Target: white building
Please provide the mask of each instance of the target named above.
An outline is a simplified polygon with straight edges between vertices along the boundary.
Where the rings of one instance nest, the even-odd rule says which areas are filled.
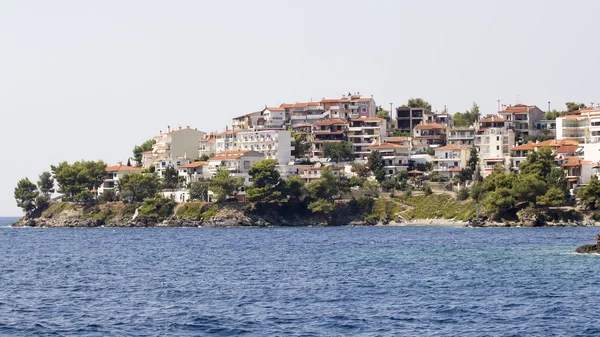
[[[245,184],[250,184],[248,172],[251,166],[256,162],[265,159],[263,154],[255,151],[243,150],[239,151],[223,151],[208,160],[208,172],[212,178],[219,169],[224,169],[229,170],[231,176],[238,177],[243,177]]]
[[[118,185],[119,180],[123,178],[126,175],[134,173],[139,173],[143,172],[143,169],[135,167],[125,166],[127,165],[118,164],[118,165],[105,168],[106,175],[103,183],[99,186],[97,190],[99,196],[107,190],[114,190]]]
[[[186,185],[203,179],[207,179],[211,176],[208,169],[208,162],[202,161],[196,161],[198,162],[193,162],[189,164],[183,165],[178,168],[178,175],[186,178]]]
[[[239,143],[238,149],[240,150],[255,151],[263,154],[265,158],[277,160],[278,164],[287,164],[293,159],[292,154],[291,131],[280,129],[269,129],[265,128],[252,130],[248,129],[239,130],[237,133],[237,139]]]
[[[155,171],[159,177],[164,177],[164,172],[166,168],[170,166],[177,170],[181,166],[189,164],[193,162],[193,160],[189,158],[179,157],[181,158],[165,158],[154,162],[153,164]]]
[[[210,156],[208,157],[215,155],[217,152],[217,146],[216,144],[217,140],[217,136],[214,134],[209,134],[211,135],[207,135],[202,139],[199,142],[198,156],[200,157],[205,156]]]
[[[450,127],[447,132],[447,145],[469,146],[473,147],[474,143],[476,130],[475,127]]]
[[[475,137],[475,147],[477,148],[480,161],[480,167],[482,176],[486,176],[492,173],[494,166],[499,164],[507,168],[510,166],[510,150],[515,141],[515,135],[512,129],[505,128],[505,119],[496,116],[480,120],[480,125]]]
[[[561,116],[556,119],[556,139],[574,140],[580,143],[598,143],[600,140],[600,107],[593,108],[585,108],[576,112],[571,115]]]
[[[471,148],[457,145],[447,145],[435,149],[434,164],[434,171],[438,172],[447,178],[451,178],[460,173],[462,169],[466,168],[467,166],[470,155]]]
[[[382,158],[386,176],[391,176],[396,174],[401,171],[406,171],[410,164],[410,154],[411,148],[407,146],[398,145],[390,143],[383,143],[383,144],[371,146],[367,148],[370,151],[376,150],[380,152]]]
[[[195,157],[198,153],[198,142],[203,139],[206,133],[196,129],[192,129],[188,126],[185,128],[178,127],[180,128],[172,131],[169,125],[167,133],[162,133],[154,138],[156,142],[153,147],[153,160],[156,161],[166,158],[191,157]]]
[[[354,156],[355,160],[366,160],[371,151],[369,148],[370,147],[382,144],[382,139],[386,134],[386,120],[375,117],[361,117],[350,120],[350,124],[348,128],[347,138],[352,147],[352,152]]]

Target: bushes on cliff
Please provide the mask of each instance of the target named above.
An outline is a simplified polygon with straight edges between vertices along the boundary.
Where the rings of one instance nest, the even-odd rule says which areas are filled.
[[[209,188],[215,195],[217,199],[217,202],[224,202],[228,196],[235,196],[238,192],[244,185],[243,178],[239,177],[232,177],[229,171],[225,169],[219,169],[216,173],[212,180]]]
[[[133,173],[124,176],[119,180],[117,188],[122,200],[129,199],[134,202],[141,202],[155,195],[161,188],[160,180],[156,174],[144,174]]]
[[[154,198],[146,199],[142,204],[139,211],[139,216],[147,217],[156,219],[160,221],[170,216],[173,212],[175,206],[175,202],[171,199],[163,196],[157,193]]]

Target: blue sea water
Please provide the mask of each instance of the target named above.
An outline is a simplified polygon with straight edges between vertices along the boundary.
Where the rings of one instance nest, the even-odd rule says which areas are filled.
[[[571,253],[580,244],[593,241],[596,228],[484,229],[441,227],[378,227],[219,229],[190,228],[136,229],[7,229],[0,221],[0,294],[0,336],[429,336],[600,336],[600,312],[597,269],[600,264],[600,255],[580,255]]]

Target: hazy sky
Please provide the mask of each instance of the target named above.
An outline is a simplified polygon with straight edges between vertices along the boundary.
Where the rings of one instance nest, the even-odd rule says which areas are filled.
[[[600,11],[600,1],[504,1],[400,1],[326,1],[259,1],[44,1],[0,0],[0,120],[4,135],[0,184],[0,215],[21,215],[13,199],[13,188],[22,176],[37,180],[37,175],[59,161],[92,160],[103,159],[109,164],[127,160],[133,146],[165,130],[167,125],[196,127],[207,132],[223,129],[231,117],[280,103],[313,100],[354,92],[370,96],[386,108],[407,102],[410,97],[424,97],[439,111],[446,105],[451,112],[467,110],[475,100],[485,113],[495,113],[498,99],[507,104],[521,103],[534,104],[546,109],[548,100],[561,109],[565,101],[600,102],[596,16]]]

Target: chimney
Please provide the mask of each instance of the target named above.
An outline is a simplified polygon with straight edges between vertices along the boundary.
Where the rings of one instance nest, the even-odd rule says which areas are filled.
[[[179,127],[178,127],[180,131],[182,128],[180,125]]]
[[[186,126],[187,129],[191,129],[190,128],[189,124],[188,126]]]
[[[162,130],[160,130],[160,135],[162,135]]]
[[[170,125],[167,126],[168,130],[168,133],[172,132],[171,131]]]

